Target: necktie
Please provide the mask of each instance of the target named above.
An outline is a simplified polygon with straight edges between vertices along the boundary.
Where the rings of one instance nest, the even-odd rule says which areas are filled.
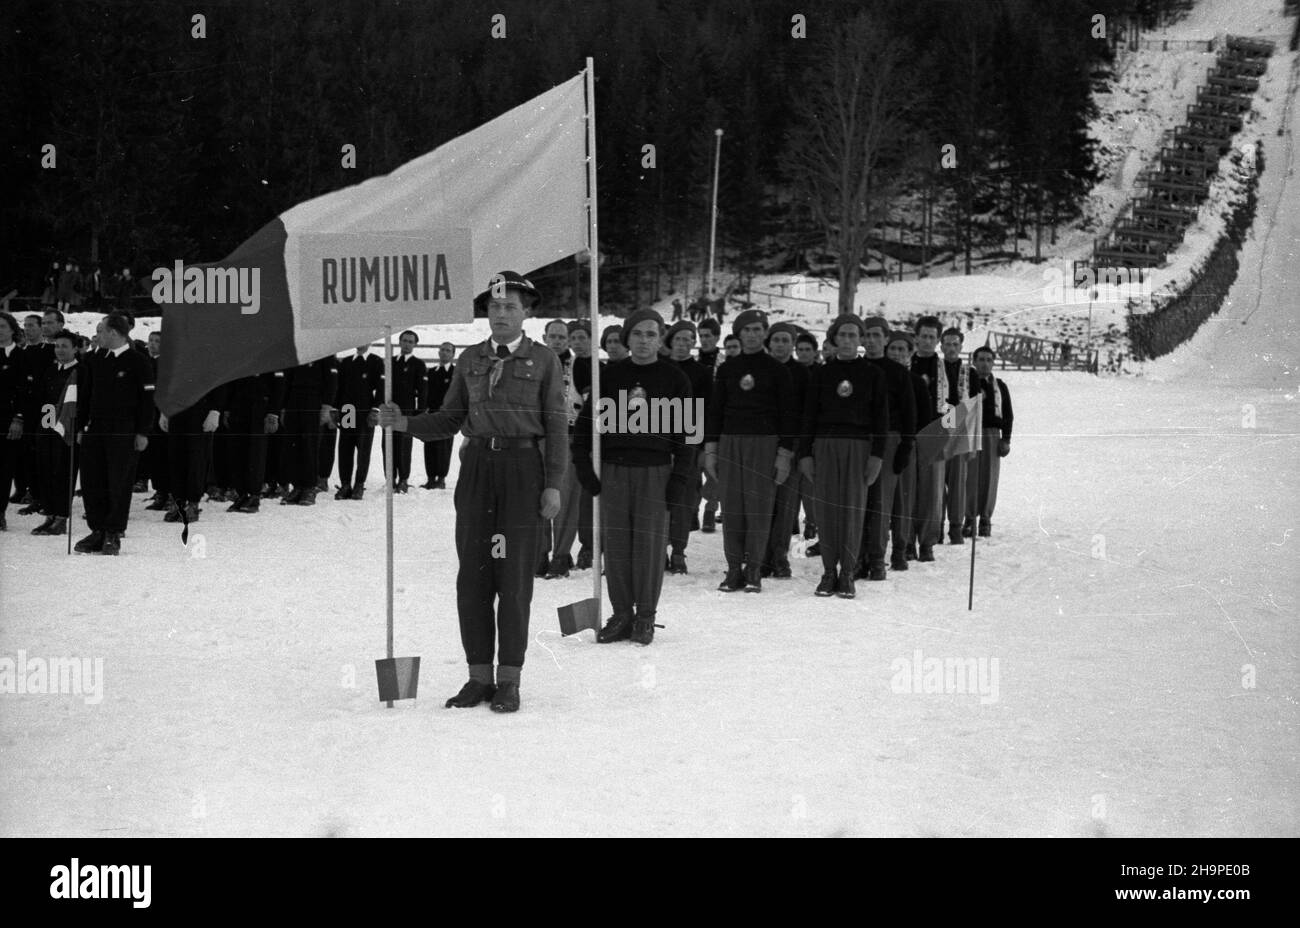
[[[503,373],[503,366],[504,360],[510,357],[511,353],[509,347],[503,344],[496,343],[496,358],[493,363],[493,368],[490,374],[489,383],[489,398],[493,395],[494,388],[500,380]]]

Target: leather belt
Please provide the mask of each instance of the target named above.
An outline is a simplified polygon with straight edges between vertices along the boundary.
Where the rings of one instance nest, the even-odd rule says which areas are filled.
[[[539,439],[535,436],[523,437],[507,437],[493,436],[489,437],[477,436],[468,437],[469,444],[492,451],[501,451],[509,449],[534,448],[538,446]]]

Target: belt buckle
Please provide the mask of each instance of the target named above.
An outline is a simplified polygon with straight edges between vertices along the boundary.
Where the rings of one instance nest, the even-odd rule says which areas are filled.
[[[499,437],[497,436],[491,436],[489,439],[489,449],[492,451],[499,451],[504,450],[504,445],[498,445]]]

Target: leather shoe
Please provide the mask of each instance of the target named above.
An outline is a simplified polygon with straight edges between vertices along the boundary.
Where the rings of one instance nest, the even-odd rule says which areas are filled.
[[[620,615],[616,614],[609,619],[606,624],[597,634],[596,639],[597,643],[609,643],[621,640],[626,640],[631,637],[634,619],[632,615]]]
[[[445,701],[445,708],[471,708],[493,698],[497,691],[496,686],[471,679],[464,684],[458,694]]]
[[[74,545],[74,551],[81,553],[98,553],[102,550],[105,540],[105,533],[101,531],[92,531],[89,535],[85,536]]]
[[[509,681],[499,685],[490,705],[492,711],[500,713],[506,713],[518,711],[520,705],[519,690],[519,682]]]
[[[814,592],[817,597],[828,597],[834,594],[836,583],[836,576],[834,571],[825,571]]]
[[[746,584],[744,574],[742,570],[738,568],[727,572],[726,576],[718,588],[719,591],[727,593],[735,592],[744,589]]]
[[[933,562],[935,559],[933,551],[933,546],[928,544],[921,545],[917,559],[920,562]]]
[[[642,645],[649,645],[653,641],[655,630],[654,616],[642,617],[644,616],[638,616],[633,626],[631,639],[634,643]]]
[[[99,553],[103,555],[116,556],[120,554],[120,544],[121,534],[113,532],[106,532],[105,535],[103,545]]]

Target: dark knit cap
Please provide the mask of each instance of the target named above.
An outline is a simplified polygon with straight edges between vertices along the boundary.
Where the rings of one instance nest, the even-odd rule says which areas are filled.
[[[769,345],[773,335],[783,332],[789,334],[794,341],[803,330],[794,324],[789,322],[782,321],[774,324],[770,327],[764,342],[765,345]]]
[[[567,330],[570,335],[578,330],[583,330],[589,338],[591,334],[591,325],[589,320],[583,319],[575,319],[567,323]]]
[[[887,320],[882,316],[877,316],[866,317],[862,320],[864,336],[866,331],[874,327],[882,329],[887,336],[891,331],[891,327]]]
[[[836,345],[835,338],[840,326],[852,324],[858,328],[860,335],[865,335],[865,329],[862,318],[855,315],[846,313],[839,316],[833,321],[827,331],[826,339],[832,345]]]
[[[914,348],[915,343],[914,336],[910,333],[901,329],[888,333],[886,347],[897,341],[901,341],[906,343],[909,349]]]
[[[737,315],[733,321],[732,334],[738,337],[742,329],[746,326],[755,323],[760,323],[766,328],[768,324],[767,316],[765,312],[755,309],[746,309]]]
[[[676,334],[682,331],[689,331],[694,337],[696,334],[696,328],[694,324],[687,320],[679,320],[668,327],[663,339],[665,345],[671,346],[672,341]]]
[[[664,332],[665,325],[661,315],[657,311],[647,308],[633,310],[626,318],[622,327],[622,337],[624,345],[630,345],[630,333],[637,324],[647,320],[652,320],[657,323],[660,333]]]

